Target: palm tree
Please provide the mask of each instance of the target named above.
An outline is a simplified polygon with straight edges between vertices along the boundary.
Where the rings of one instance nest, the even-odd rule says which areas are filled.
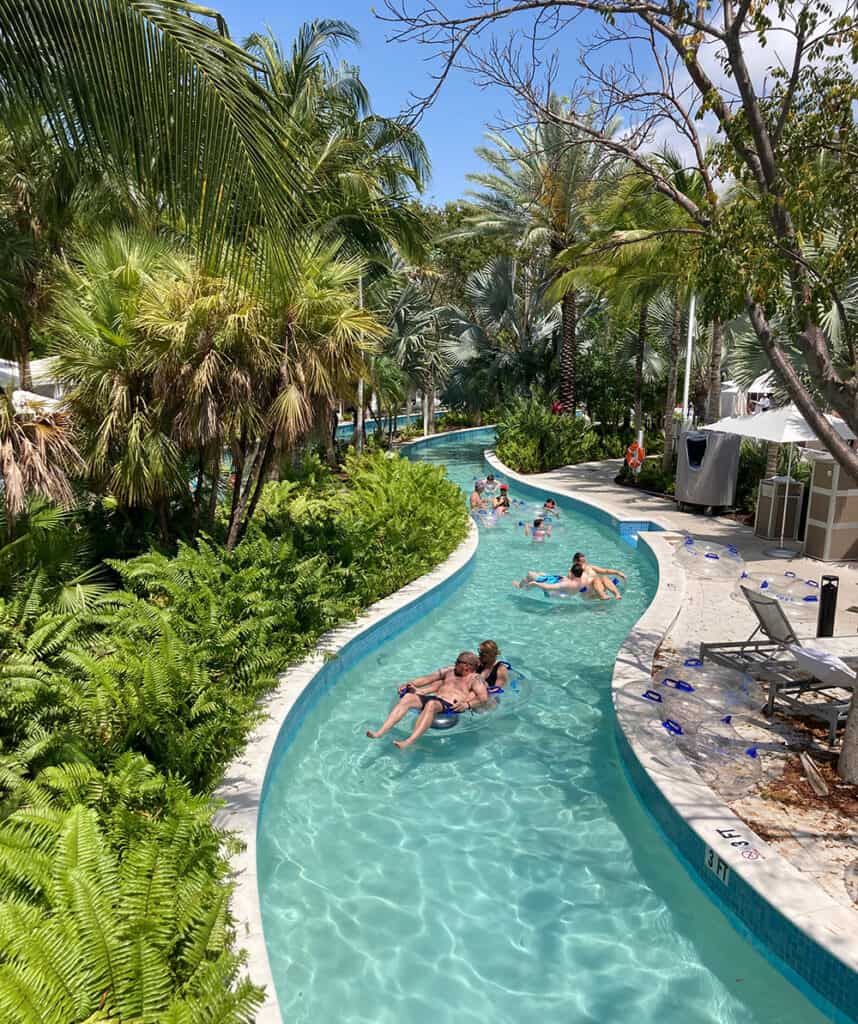
[[[29,497],[37,495],[62,505],[69,505],[73,498],[68,476],[78,465],[79,457],[72,441],[68,414],[64,409],[51,410],[38,408],[16,409],[10,396],[0,388],[0,476],[2,480],[6,530],[8,537],[14,537],[16,520],[26,507]]]
[[[227,548],[232,549],[245,534],[276,456],[293,449],[314,431],[327,431],[339,398],[352,396],[355,381],[368,374],[364,355],[374,349],[384,330],[371,311],[360,307],[357,297],[358,284],[366,269],[361,259],[342,257],[342,241],[324,242],[308,239],[296,245],[286,264],[275,262],[270,265],[259,292],[265,333],[275,346],[276,363],[255,380],[255,397],[263,428],[258,436],[246,431],[238,441],[233,499],[227,536]]]
[[[499,404],[535,386],[546,388],[556,367],[554,344],[561,318],[560,305],[546,302],[543,267],[531,261],[521,266],[510,257],[499,257],[469,277],[464,295],[473,317],[461,334],[462,340],[473,346],[473,356],[452,371],[445,394],[449,404],[466,406],[476,411]]]
[[[120,171],[149,196],[158,196],[169,215],[197,240],[204,258],[226,266],[233,273],[248,271],[240,252],[254,238],[261,220],[277,234],[298,228],[307,199],[305,155],[287,139],[273,114],[272,98],[257,83],[253,58],[230,40],[221,16],[184,0],[140,4],[139,0],[78,0],[73,5],[46,0],[0,2],[0,70],[4,123],[10,111],[26,110],[31,126],[43,125],[60,149],[71,154],[86,153],[108,171]]]
[[[417,274],[399,265],[398,274],[401,282],[399,288],[392,291],[389,298],[389,333],[384,348],[415,386],[422,392],[424,432],[429,434],[433,429],[434,400],[437,388],[443,384],[452,370],[467,361],[472,352],[471,346],[462,337],[464,322],[461,312],[450,306],[434,304],[430,295]]]
[[[185,491],[181,446],[174,437],[167,404],[156,389],[139,318],[144,295],[159,274],[189,275],[189,265],[171,248],[151,236],[116,231],[78,247],[74,263],[68,266],[64,290],[59,294],[53,323],[57,378],[65,386],[67,403],[74,416],[87,476],[99,490],[105,489],[127,508],[156,508],[163,540],[168,536],[167,502]]]
[[[18,362],[20,387],[28,391],[32,390],[30,363],[34,327],[46,304],[47,284],[53,276],[52,259],[61,251],[62,243],[73,223],[76,194],[81,176],[80,171],[41,130],[18,124],[13,132],[5,131],[0,138],[0,288],[0,338],[6,352]]]
[[[324,241],[339,239],[351,250],[385,263],[390,242],[408,256],[420,255],[426,239],[426,227],[415,206],[408,201],[415,190],[421,190],[429,175],[430,165],[427,150],[418,133],[404,122],[372,114],[369,95],[357,69],[345,63],[337,65],[333,56],[342,45],[359,43],[358,32],[345,21],[322,19],[303,24],[287,53],[273,35],[252,34],[244,44],[259,62],[262,79],[281,113],[284,137],[294,141],[300,148],[307,165],[308,227]]]
[[[547,114],[540,115],[534,125],[517,130],[515,142],[497,134],[488,135],[490,145],[476,151],[492,170],[469,177],[481,190],[472,193],[478,208],[470,221],[472,231],[500,235],[516,239],[525,253],[535,252],[551,260],[590,236],[590,208],[597,202],[614,159],[570,126],[566,119],[567,109],[564,99],[551,97]],[[575,285],[569,280],[558,296],[561,305],[560,400],[565,412],[573,413],[576,405],[576,381],[578,298]]]
[[[224,448],[243,437],[257,438],[264,430],[264,416],[258,401],[258,381],[275,373],[279,364],[278,348],[267,332],[264,312],[258,295],[205,273],[193,264],[181,265],[180,272],[157,275],[143,292],[135,321],[142,334],[141,369],[151,377],[153,391],[163,405],[173,439],[196,465],[192,519],[194,533],[200,524],[203,493],[207,476],[210,484],[207,517],[208,529],[213,528],[219,495]]]
[[[701,255],[701,233],[680,208],[655,191],[649,178],[623,164],[614,168],[614,178],[593,215],[594,226],[590,238],[561,255],[559,262],[571,268],[554,285],[555,294],[569,282],[584,281],[614,295],[616,301],[634,301],[642,305],[650,302],[664,290],[672,297],[673,309],[669,334],[668,376],[663,419],[665,438],[664,468],[669,468],[672,455],[679,356],[683,308],[690,294]],[[681,192],[701,205],[706,199],[706,183],[698,170],[686,168],[682,160],[667,146],[655,157],[665,177]],[[648,312],[641,308],[639,318],[638,345],[642,360]],[[720,357],[709,378],[717,376],[720,389]],[[664,336],[664,316],[660,310],[658,318],[660,333]],[[640,393],[641,380],[636,376],[636,392]]]

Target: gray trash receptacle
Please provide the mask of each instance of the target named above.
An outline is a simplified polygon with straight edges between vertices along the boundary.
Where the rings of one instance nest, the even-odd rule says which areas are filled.
[[[739,467],[740,436],[707,431],[687,431],[681,435],[679,444],[675,493],[677,501],[681,503],[721,507],[732,505],[734,501]]]

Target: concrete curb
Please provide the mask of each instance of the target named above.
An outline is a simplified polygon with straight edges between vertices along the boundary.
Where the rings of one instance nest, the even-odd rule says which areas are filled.
[[[654,657],[692,591],[701,587],[676,561],[670,539],[681,535],[663,521],[653,518],[666,532],[638,534],[656,561],[660,578],[657,593],[620,648],[614,668],[612,691],[620,751],[638,796],[672,844],[686,868],[743,935],[775,961],[787,978],[837,1021],[854,1021],[858,983],[858,914],[837,903],[815,881],[799,871],[746,825],[699,776],[689,762],[663,762],[639,741],[645,722],[652,720],[651,707],[640,695],[650,687]],[[559,480],[551,486],[550,474],[539,474],[539,482],[508,469],[492,452],[485,459],[495,470],[534,489],[555,492],[606,515],[607,510],[593,500],[569,493]],[[692,835],[683,835],[677,830],[680,822]],[[619,525],[624,519],[607,512]]]
[[[301,714],[295,705],[335,656],[384,620],[393,618],[440,587],[467,566],[476,553],[478,542],[478,528],[470,521],[468,536],[441,565],[370,607],[354,622],[322,636],[312,656],[278,675],[278,686],[261,702],[266,718],[251,736],[244,751],[227,769],[215,796],[226,804],[215,816],[216,827],[229,831],[244,844],[242,850],[231,858],[234,886],[231,907],[236,923],[238,944],[247,952],[247,973],[253,983],[265,987],[265,1000],[255,1016],[256,1024],[282,1024],[263,931],[257,872],[257,829],[268,772],[281,731],[292,713]]]

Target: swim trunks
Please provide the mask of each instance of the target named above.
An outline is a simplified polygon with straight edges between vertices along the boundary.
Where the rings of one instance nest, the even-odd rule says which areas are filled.
[[[555,584],[561,582],[562,577],[557,575],[550,575],[546,574],[535,577],[535,582],[542,583]]]
[[[453,704],[438,696],[430,693],[431,694],[415,694],[421,702],[421,709],[425,707],[427,703],[434,700],[439,702],[442,706],[442,712],[449,712],[454,711]]]

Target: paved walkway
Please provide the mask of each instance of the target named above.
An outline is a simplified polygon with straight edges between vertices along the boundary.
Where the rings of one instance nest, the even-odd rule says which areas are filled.
[[[819,580],[822,574],[839,575],[840,583],[835,634],[855,636],[854,654],[858,651],[858,563],[825,563],[806,558],[787,560],[768,557],[764,552],[776,543],[755,537],[751,528],[743,526],[731,519],[681,512],[672,500],[640,492],[613,483],[622,463],[619,459],[565,467],[546,474],[527,477],[536,484],[593,500],[609,511],[618,515],[656,521],[666,529],[694,534],[694,538],[736,545],[747,564],[748,571],[779,573],[789,570],[804,578]],[[681,639],[684,646],[690,638],[696,643],[709,640],[741,640],[746,638],[757,623],[746,604],[730,600],[730,616],[712,614],[713,605],[720,604],[720,593],[729,594],[734,590],[733,584],[710,580],[690,580],[688,603],[671,631],[670,638]],[[811,627],[805,631],[809,637],[816,631]],[[797,633],[803,632],[796,622]]]
[[[774,543],[756,538],[752,530],[730,519],[680,512],[673,501],[614,484],[620,465],[619,459],[571,466],[526,478],[538,486],[591,500],[615,515],[655,521],[667,530],[691,534],[696,538],[737,546],[750,572],[781,573],[789,569],[802,578],[819,580],[824,573],[838,575],[840,581],[834,639],[819,643],[840,654],[858,655],[858,563],[825,563],[805,558],[788,560],[772,558],[764,553]],[[836,901],[854,910],[858,883],[858,822],[828,811],[785,804],[757,795],[729,802],[736,813],[754,827],[764,830],[767,838],[797,869],[811,875]],[[662,646],[663,660],[670,661],[678,654],[696,654],[701,641],[745,640],[757,623],[746,602],[738,600],[734,582],[688,577],[685,601]],[[815,636],[815,620],[805,618],[792,621],[799,636]]]

